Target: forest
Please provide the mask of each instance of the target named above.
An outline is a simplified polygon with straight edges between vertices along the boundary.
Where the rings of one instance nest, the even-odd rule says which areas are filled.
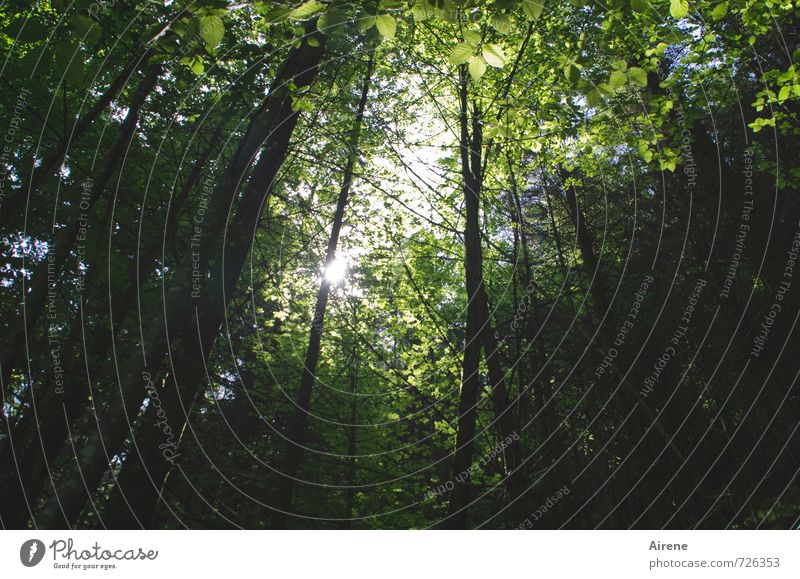
[[[790,529],[800,525],[800,331],[800,11],[793,0],[0,0],[0,391],[0,527],[14,529]]]

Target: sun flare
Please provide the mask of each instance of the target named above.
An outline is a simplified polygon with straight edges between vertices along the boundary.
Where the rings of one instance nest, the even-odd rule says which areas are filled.
[[[337,257],[330,265],[325,268],[324,276],[326,280],[333,285],[334,285],[342,281],[345,277],[347,273],[347,260],[342,257]]]

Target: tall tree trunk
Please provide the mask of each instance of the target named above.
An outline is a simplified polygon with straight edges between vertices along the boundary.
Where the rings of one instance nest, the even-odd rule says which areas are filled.
[[[272,528],[285,528],[295,485],[295,479],[302,457],[302,448],[305,443],[311,395],[315,383],[325,316],[332,281],[323,276],[318,292],[306,355],[298,393],[295,402],[295,412],[289,428],[288,444],[281,471],[282,477],[276,493],[276,509],[272,522]],[[328,244],[325,261],[326,272],[335,261],[340,232],[352,182],[354,166],[359,154],[359,141],[374,65],[374,53],[370,53],[354,123],[350,133],[348,144],[348,156],[344,172]]]
[[[486,287],[481,283],[478,295],[481,318],[481,342],[488,371],[490,394],[495,414],[494,423],[500,438],[504,441],[505,449],[503,455],[504,459],[505,479],[504,483],[511,496],[517,496],[521,491],[519,474],[514,472],[519,463],[517,440],[520,436],[515,432],[514,409],[515,403],[510,399],[500,358],[500,345],[495,335]]]
[[[24,322],[15,326],[6,338],[3,349],[0,379],[4,396],[11,395],[7,388],[13,368],[23,362],[23,354],[27,347],[26,338],[44,310],[51,278],[57,276],[63,269],[80,232],[81,215],[90,211],[100,198],[132,142],[145,100],[154,88],[160,71],[160,66],[151,66],[135,92],[127,114],[109,151],[99,175],[92,183],[86,206],[76,206],[65,231],[56,242],[52,261],[48,260],[35,271],[33,284],[23,309]],[[64,419],[60,408],[46,408],[40,417],[41,406],[37,400],[37,392],[46,398],[59,397],[55,392],[48,393],[32,382],[26,394],[31,407],[14,427],[6,420],[4,424],[9,438],[0,451],[0,462],[8,466],[7,477],[3,477],[1,490],[10,499],[3,502],[0,513],[6,527],[21,528],[30,514],[28,509],[45,481],[42,477],[49,468],[46,456],[52,457],[61,447],[61,441],[42,422]],[[35,439],[28,448],[33,454],[18,455],[26,447],[33,427],[39,435],[41,444],[37,447]]]
[[[199,235],[199,270],[210,272],[210,279],[199,297],[192,292],[193,262],[181,264],[172,283],[165,290],[166,300],[164,317],[156,322],[143,338],[142,351],[132,356],[119,375],[118,391],[120,399],[110,402],[107,409],[98,417],[97,430],[90,433],[74,464],[69,467],[56,487],[54,495],[45,503],[37,517],[38,524],[47,529],[73,525],[88,499],[85,488],[93,492],[109,465],[109,460],[122,446],[144,397],[143,386],[150,389],[153,378],[164,374],[164,358],[171,344],[178,346],[175,352],[170,351],[169,379],[166,386],[176,391],[167,398],[160,392],[162,400],[179,400],[185,403],[164,409],[171,433],[181,432],[188,413],[186,404],[205,383],[205,368],[214,341],[225,318],[226,306],[234,290],[250,247],[263,208],[274,186],[274,180],[288,152],[289,142],[300,113],[294,110],[290,84],[301,89],[310,85],[316,77],[319,64],[325,51],[325,37],[313,27],[298,47],[294,48],[278,72],[273,87],[261,108],[253,118],[230,164],[219,181],[207,212],[207,219]],[[244,174],[260,151],[260,156],[230,223],[227,217],[235,204]],[[224,238],[227,243],[223,251],[214,251],[215,243]],[[174,457],[160,452],[154,459],[172,462]],[[160,489],[162,482],[153,481],[153,487]],[[313,38],[315,46],[308,44]]]
[[[467,298],[465,341],[462,363],[462,378],[453,469],[454,478],[470,470],[474,450],[475,428],[480,387],[479,366],[482,347],[489,375],[489,392],[494,408],[496,429],[509,446],[505,455],[506,485],[512,496],[518,496],[520,479],[514,472],[517,464],[518,448],[514,431],[514,416],[500,360],[499,344],[492,323],[488,295],[484,284],[480,224],[480,202],[483,180],[483,143],[481,114],[475,102],[471,116],[468,107],[467,77],[464,66],[460,69],[459,106],[460,147],[462,187],[465,205],[465,275]],[[465,529],[468,519],[468,506],[470,498],[470,483],[468,475],[463,482],[456,484],[450,494],[446,526]]]
[[[521,353],[517,356],[520,376],[518,399],[518,405],[522,406],[522,401],[526,399],[525,389],[534,389],[532,396],[542,415],[538,431],[542,443],[553,435],[558,424],[555,403],[552,399],[552,390],[549,379],[551,374],[545,371],[546,361],[543,339],[536,337],[543,326],[539,306],[535,301],[532,264],[530,256],[525,216],[512,161],[509,156],[508,165],[512,197],[516,214],[515,224],[518,230],[519,242],[522,256],[521,281],[525,292],[522,299],[521,335],[527,340],[527,354],[528,364],[522,363],[523,357]],[[555,223],[551,221],[559,259],[563,260],[558,232]],[[526,385],[523,380],[526,368],[529,372],[530,382]],[[519,261],[519,255],[515,254],[515,263]],[[537,374],[541,375],[538,380],[533,379]],[[548,212],[552,220],[552,213],[548,208]]]
[[[465,277],[467,297],[465,339],[462,364],[461,390],[459,399],[456,444],[452,471],[454,477],[469,471],[472,464],[480,384],[479,369],[482,333],[482,326],[485,322],[483,307],[483,259],[481,245],[479,220],[480,190],[479,172],[481,167],[481,153],[482,143],[477,111],[473,111],[473,134],[470,138],[466,73],[463,66],[460,70],[459,109],[461,176],[465,207]],[[458,529],[467,526],[467,509],[470,498],[470,484],[468,479],[454,486],[449,497],[447,526]]]

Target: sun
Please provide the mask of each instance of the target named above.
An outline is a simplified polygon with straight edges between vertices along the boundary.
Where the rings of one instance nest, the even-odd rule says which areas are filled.
[[[345,278],[347,271],[347,260],[342,257],[336,257],[330,265],[326,267],[324,275],[326,281],[333,285],[337,284]]]

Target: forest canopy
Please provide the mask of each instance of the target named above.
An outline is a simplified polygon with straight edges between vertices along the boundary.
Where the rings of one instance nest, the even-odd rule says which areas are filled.
[[[464,528],[797,528],[800,512],[798,473],[800,262],[800,21],[792,0],[311,0],[307,1],[215,0],[7,0],[0,4],[0,134],[0,389],[0,522],[3,528],[295,528],[299,529]]]

